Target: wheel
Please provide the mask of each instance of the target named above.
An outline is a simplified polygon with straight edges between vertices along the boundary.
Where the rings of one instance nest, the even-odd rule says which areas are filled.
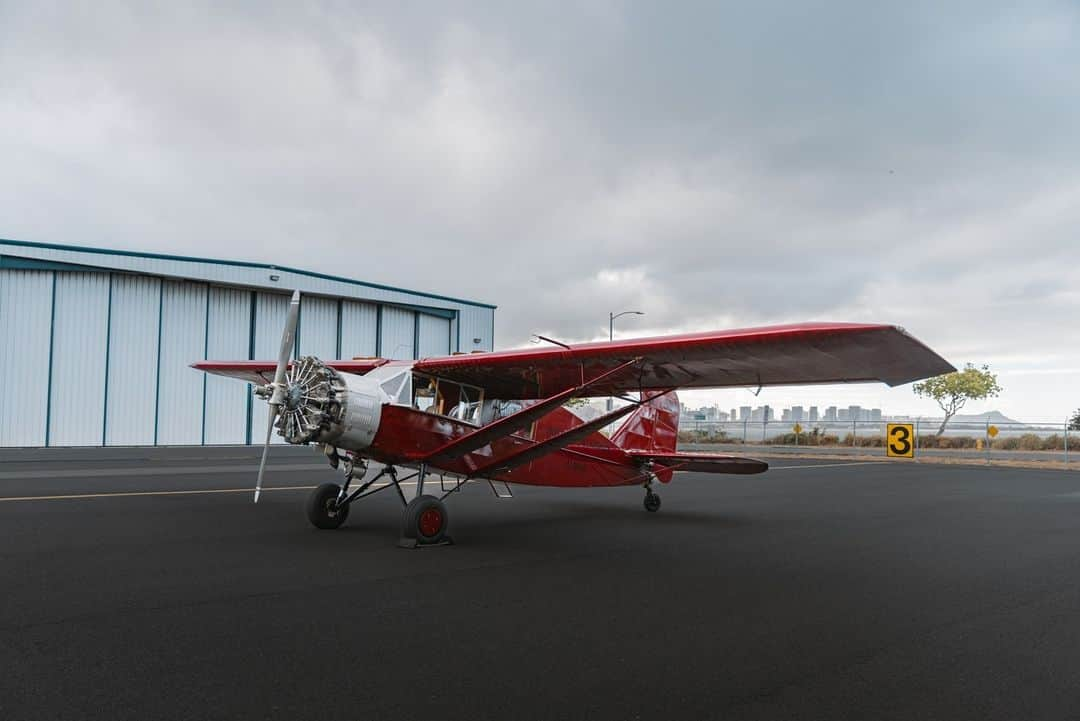
[[[655,512],[659,510],[661,506],[661,499],[659,495],[650,491],[646,495],[644,501],[644,507],[647,512]]]
[[[336,502],[341,488],[335,483],[325,483],[320,485],[310,494],[307,504],[307,515],[310,522],[319,529],[336,529],[346,520],[349,510],[349,505],[337,507]]]
[[[402,534],[403,538],[414,539],[419,545],[439,543],[445,538],[448,526],[448,514],[445,506],[439,499],[429,495],[424,495],[411,500],[404,511]]]

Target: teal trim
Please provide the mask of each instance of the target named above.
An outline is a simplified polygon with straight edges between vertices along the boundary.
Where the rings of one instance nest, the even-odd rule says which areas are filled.
[[[106,443],[108,414],[109,388],[109,379],[111,348],[111,323],[112,307],[113,285],[113,276],[110,272],[108,279],[108,290],[107,313],[105,366],[103,416],[102,440],[101,445],[105,447]]]
[[[208,360],[209,319],[210,307],[210,285],[207,284],[206,289],[204,331],[204,360]],[[201,434],[201,445],[206,445],[206,429],[205,425],[206,417],[207,395],[207,384],[208,374],[204,373],[203,378],[202,409]]]
[[[298,308],[297,319],[297,324],[294,339],[294,349],[293,354],[294,358],[299,358],[300,354],[300,341],[302,329],[302,300]]]
[[[489,346],[488,350],[493,352],[494,348],[495,327],[494,314],[492,314],[491,319],[491,330]]]
[[[236,261],[166,254],[118,250],[93,247],[23,241],[0,238],[0,243],[21,247],[38,248],[129,257],[210,264],[249,268],[256,268],[269,271],[278,270],[310,277],[340,282],[382,290],[407,293],[412,295],[496,310],[496,305],[407,289],[289,267],[245,261]]]
[[[156,374],[155,393],[154,429],[153,442],[154,446],[158,446],[160,408],[160,397],[161,379],[160,380],[161,364],[162,327],[163,317],[163,298],[164,280],[159,278],[159,298],[157,342]]]
[[[383,315],[383,306],[380,304],[376,306],[376,342],[375,357],[382,357],[382,337]]]
[[[257,295],[256,291],[251,291],[250,298],[249,339],[248,359],[253,361],[255,349],[256,315],[257,301]],[[247,407],[247,412],[245,442],[248,446],[252,444],[253,406],[253,385],[248,382]]]
[[[24,258],[14,256],[0,255],[0,268],[16,270],[32,270],[74,272],[95,272],[99,273],[108,272],[108,269],[82,265],[36,259]]]
[[[342,348],[343,315],[343,299],[339,298],[337,302],[337,328],[335,356],[339,359],[341,358]]]
[[[459,313],[457,313],[455,318],[456,338],[456,347],[452,348],[454,352],[460,352],[461,318]]]
[[[413,346],[412,359],[419,359],[420,355],[420,318],[419,314],[414,314],[414,323]]]
[[[51,427],[52,386],[53,374],[53,363],[55,332],[56,288],[56,273],[53,271],[52,278],[50,321],[49,353],[47,382],[47,394],[46,411],[45,434],[45,447],[50,446]]]

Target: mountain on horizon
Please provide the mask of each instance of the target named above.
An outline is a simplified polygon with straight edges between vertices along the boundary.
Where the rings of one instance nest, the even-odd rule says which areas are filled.
[[[985,423],[985,422],[1007,424],[1020,424],[1020,422],[1006,416],[998,410],[993,410],[980,414],[967,415],[959,414],[953,417],[950,422]]]

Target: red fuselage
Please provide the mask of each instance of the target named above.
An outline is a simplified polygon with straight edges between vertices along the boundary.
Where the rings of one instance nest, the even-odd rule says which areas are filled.
[[[597,431],[572,444],[555,450],[530,462],[505,472],[484,474],[493,480],[532,485],[571,487],[636,485],[644,482],[647,474],[640,461],[630,455],[627,450],[674,450],[678,423],[678,400],[674,393],[669,393],[659,402],[643,406],[632,413],[610,439]],[[453,440],[476,431],[475,426],[458,420],[400,405],[384,405],[379,428],[370,448],[361,454],[382,463],[396,465],[415,465],[419,459]],[[440,463],[439,470],[467,477],[490,461],[534,445],[583,423],[579,417],[565,408],[557,408],[524,431],[499,438],[484,447],[459,458]],[[670,481],[670,472],[656,474],[664,482]]]

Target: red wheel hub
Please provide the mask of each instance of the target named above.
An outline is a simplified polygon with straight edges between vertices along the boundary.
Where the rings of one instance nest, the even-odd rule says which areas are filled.
[[[427,537],[433,537],[442,529],[444,521],[442,511],[432,508],[424,511],[420,514],[419,521],[419,529],[422,534]]]

